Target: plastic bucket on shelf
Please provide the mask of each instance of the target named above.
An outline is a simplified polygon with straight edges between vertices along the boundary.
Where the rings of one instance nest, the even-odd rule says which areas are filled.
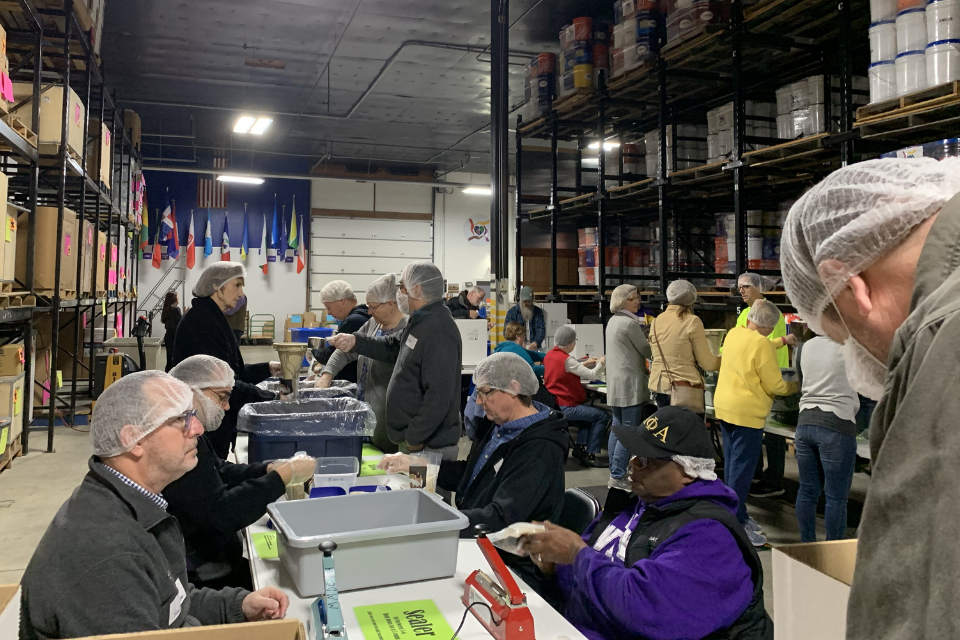
[[[899,12],[895,22],[897,47],[897,54],[915,51],[922,51],[928,43],[927,36],[925,9],[921,8],[914,8]]]
[[[894,61],[875,62],[869,66],[868,73],[870,84],[870,102],[875,103],[895,98],[897,95],[897,75],[895,63]]]
[[[896,17],[897,9],[897,0],[870,0],[870,15],[871,21],[876,22],[886,20],[891,20]]]
[[[874,23],[869,27],[870,58],[872,63],[877,62],[894,60],[897,53],[897,41],[896,22],[891,20]]]
[[[928,42],[933,43],[946,40],[960,39],[960,0],[931,0],[926,7],[926,33]]]
[[[933,42],[925,50],[926,77],[928,86],[935,86],[951,82],[955,80],[960,80],[960,39]]]
[[[927,88],[926,69],[925,57],[922,51],[909,51],[898,55],[895,61],[897,86],[897,96],[903,96]]]

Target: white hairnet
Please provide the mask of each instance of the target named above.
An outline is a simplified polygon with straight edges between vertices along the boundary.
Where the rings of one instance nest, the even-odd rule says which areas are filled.
[[[780,311],[773,303],[767,300],[758,300],[753,303],[747,316],[747,320],[752,322],[759,327],[768,328],[775,327],[780,318]]]
[[[382,304],[396,301],[397,285],[397,274],[389,273],[377,279],[367,287],[365,295],[367,303]]]
[[[745,272],[739,276],[737,286],[744,285],[752,286],[762,293],[764,290],[763,279],[757,274],[749,272]]]
[[[191,409],[193,401],[193,393],[189,386],[164,372],[151,370],[131,374],[120,379],[103,392],[97,401],[92,414],[90,431],[94,454],[102,458],[114,457],[130,450],[141,440],[161,426],[165,422]],[[128,425],[133,426],[133,433],[124,441],[121,430]]]
[[[235,381],[235,376],[234,372],[227,363],[213,356],[199,354],[186,358],[168,372],[171,376],[183,382],[192,388],[199,391],[210,388],[233,388]]]
[[[325,304],[355,297],[353,290],[350,284],[342,280],[335,280],[330,282],[322,288],[320,294],[321,302]]]
[[[621,284],[612,291],[610,303],[610,309],[611,313],[616,313],[620,311],[628,298],[637,292],[636,286],[629,284]]]
[[[515,395],[534,396],[539,388],[539,382],[529,363],[515,353],[499,352],[491,355],[484,359],[477,367],[473,376],[474,384],[478,387],[487,387],[500,390]]]
[[[667,288],[666,293],[668,303],[671,304],[686,306],[691,306],[697,301],[697,291],[694,285],[686,280],[677,280],[670,283]]]
[[[557,328],[555,334],[554,341],[557,346],[564,347],[572,345],[577,339],[576,331],[571,327],[564,325]]]
[[[234,279],[246,277],[246,271],[244,265],[237,263],[220,261],[212,264],[204,269],[193,289],[192,292],[195,297],[208,297],[212,295],[230,281]]]
[[[716,464],[715,460],[711,459],[687,456],[673,455],[670,459],[682,466],[686,475],[693,478],[697,478],[708,481],[712,481],[718,479],[715,470]]]
[[[822,333],[821,313],[852,276],[857,275],[903,241],[913,228],[935,213],[960,190],[960,158],[946,158],[941,161],[929,158],[910,159],[878,159],[854,164],[835,171],[805,194],[790,210],[781,240],[781,267],[787,292],[791,301],[813,330]],[[838,262],[821,275],[819,268],[825,261]]]
[[[431,262],[419,261],[409,263],[405,268],[401,276],[401,280],[411,298],[417,299],[430,303],[443,298],[444,282],[442,274],[438,267]],[[420,297],[414,296],[413,289],[417,286],[421,287],[422,293]]]

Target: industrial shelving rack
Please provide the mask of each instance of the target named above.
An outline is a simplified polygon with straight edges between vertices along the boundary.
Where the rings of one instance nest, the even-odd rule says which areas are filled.
[[[121,236],[133,233],[140,226],[132,214],[132,186],[140,170],[140,159],[124,131],[123,116],[106,87],[103,72],[92,46],[89,19],[83,6],[67,0],[18,0],[20,12],[9,6],[0,7],[0,21],[7,30],[11,78],[34,83],[32,131],[38,135],[41,88],[51,85],[73,88],[85,106],[83,151],[78,160],[69,153],[67,144],[60,144],[55,154],[40,153],[0,121],[0,141],[30,165],[27,172],[21,162],[8,171],[10,198],[15,206],[29,213],[25,282],[17,284],[36,297],[37,306],[0,310],[0,335],[5,342],[23,338],[26,353],[33,353],[33,326],[35,317],[49,314],[51,326],[49,400],[47,407],[47,452],[54,451],[54,426],[59,415],[68,425],[77,413],[79,398],[93,389],[96,326],[101,325],[106,336],[111,319],[122,313],[128,334],[134,323],[137,260],[134,255],[135,238],[120,244]],[[62,246],[64,211],[68,207],[78,214],[80,241],[75,243],[77,255],[77,299],[61,298],[61,251],[57,251],[54,288],[49,296],[37,295],[33,276],[36,206],[49,206],[58,208],[57,247]],[[79,298],[83,258],[82,220],[93,222],[95,230],[106,232],[106,268],[115,245],[125,246],[128,250],[118,258],[117,271],[122,267],[127,275],[123,290],[106,293],[94,292],[94,298]],[[96,107],[99,122],[105,123],[111,132],[110,189],[106,185],[99,163],[95,171],[87,172],[87,149],[92,142],[100,148],[102,128],[89,126]],[[72,359],[72,376],[62,389],[58,389],[57,374],[61,352]],[[68,140],[69,91],[64,91],[60,141]],[[22,451],[27,452],[30,438],[29,410],[23,409]],[[25,371],[27,401],[32,397],[34,376],[28,357]],[[72,330],[76,354],[60,344],[60,332]],[[96,289],[98,263],[95,255],[92,261],[92,288]],[[90,316],[88,340],[81,319],[84,313]],[[79,362],[86,355],[89,366]],[[100,250],[95,236],[94,248]],[[74,313],[63,315],[65,309]]]
[[[527,124],[518,116],[516,142],[518,231],[523,219],[549,224],[552,258],[550,288],[545,300],[599,303],[602,318],[608,313],[602,302],[609,286],[628,281],[655,285],[640,288],[648,300],[659,301],[668,281],[678,278],[733,279],[736,275],[716,272],[704,257],[693,269],[678,270],[681,244],[690,241],[689,227],[714,227],[713,213],[732,212],[736,214],[736,273],[747,271],[748,209],[760,209],[795,197],[828,173],[848,163],[877,155],[883,145],[860,143],[854,124],[852,93],[853,59],[864,58],[861,75],[865,74],[869,6],[862,0],[764,0],[748,5],[742,0],[731,0],[729,25],[708,25],[700,35],[661,46],[658,54],[637,68],[606,81],[601,75],[595,94],[558,99],[549,113]],[[745,103],[755,95],[770,99],[778,87],[817,74],[824,74],[826,123],[831,121],[830,76],[840,77],[839,131],[787,141],[747,136]],[[733,100],[733,151],[729,160],[668,173],[668,153],[676,160],[676,141],[671,149],[666,143],[669,129],[675,142],[678,123],[706,122],[706,111]],[[557,232],[587,225],[597,227],[599,250],[596,286],[559,286],[557,279]],[[551,181],[548,206],[529,210],[540,199],[522,194],[523,140],[548,137],[551,147]],[[658,222],[660,251],[658,275],[624,274],[625,230],[636,223]],[[624,173],[624,143],[655,128],[659,131],[658,174],[652,177]],[[562,187],[558,180],[559,140],[577,141],[576,187]],[[599,141],[596,188],[583,185],[582,174],[592,172],[582,164],[586,140]],[[611,228],[619,228],[620,273],[607,273],[604,247]],[[726,292],[713,292],[714,296],[701,296],[701,304],[712,309],[733,308],[738,301]],[[604,141],[620,141],[617,169],[610,171]],[[516,268],[520,274],[522,238],[517,238]],[[771,146],[749,152],[751,143]],[[780,276],[778,271],[760,271],[761,275]],[[561,199],[561,192],[573,192],[575,196]],[[618,183],[607,189],[607,181]]]

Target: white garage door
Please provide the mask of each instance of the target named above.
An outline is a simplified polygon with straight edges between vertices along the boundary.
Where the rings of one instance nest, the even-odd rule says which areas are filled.
[[[332,280],[344,280],[350,283],[357,294],[358,300],[363,301],[366,288],[375,280],[386,273],[400,273],[409,262],[415,260],[433,260],[433,223],[428,221],[390,220],[354,218],[335,218],[314,216],[311,222],[310,268],[311,272],[311,311],[322,307],[319,291]]]

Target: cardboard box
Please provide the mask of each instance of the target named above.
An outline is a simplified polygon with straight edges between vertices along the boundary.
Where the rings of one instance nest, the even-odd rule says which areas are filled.
[[[97,261],[96,293],[99,294],[107,291],[106,285],[107,279],[107,262],[106,258],[107,252],[107,237],[105,232],[97,231],[97,245],[96,249]]]
[[[57,250],[56,243],[58,216],[58,209],[53,207],[37,207],[36,212],[37,228],[35,236],[34,287],[39,292],[51,295],[55,286],[56,258]],[[76,277],[76,248],[78,241],[76,213],[69,209],[65,209],[64,214],[62,239],[60,247],[60,285],[61,293],[68,291],[74,292],[63,297],[70,299],[75,298],[77,286]],[[26,283],[27,239],[29,224],[29,214],[21,212],[18,218],[15,278]]]
[[[132,146],[139,151],[141,146],[142,128],[141,120],[138,114],[130,109],[123,112],[124,120],[124,129],[131,142]]]
[[[775,547],[772,553],[773,593],[777,605],[774,609],[775,640],[844,640],[846,632],[846,613],[856,556],[857,539],[830,542],[799,544]]]
[[[63,102],[63,87],[51,85],[42,90],[41,96],[40,123],[38,135],[40,144],[59,145],[61,141]],[[83,157],[84,141],[83,130],[85,115],[85,108],[76,92],[69,88],[68,117],[68,147],[79,157]],[[17,101],[26,100],[18,109],[12,112],[26,123],[32,123],[32,105],[33,85],[29,83],[14,83],[14,96]],[[40,150],[44,153],[56,152],[52,149]]]
[[[17,640],[19,633],[19,624],[20,606],[19,585],[15,584],[11,585],[0,585],[0,640]]]
[[[0,264],[2,264],[5,251],[10,246],[15,244],[15,235],[11,235],[6,225],[4,227],[4,234],[5,238],[8,237],[14,242],[9,243],[5,241],[0,242]],[[2,202],[7,202],[8,190],[8,179],[6,175],[0,178],[0,198],[3,198]],[[11,273],[9,278],[0,277],[0,280],[13,281],[13,274]],[[4,223],[6,223],[6,218],[4,217]]]
[[[17,376],[0,378],[0,418],[11,418],[11,427],[10,440],[15,439],[22,431],[22,421],[21,417],[24,401],[24,373]]]
[[[13,282],[15,278],[17,249],[17,233],[18,225],[17,221],[18,211],[8,206],[5,215],[3,237],[2,241],[4,246],[3,252],[2,269],[0,272],[0,280],[8,282]]]
[[[97,250],[96,243],[97,236],[95,232],[95,224],[84,219],[82,226],[83,230],[81,235],[82,239],[82,249],[80,258],[81,262],[81,280],[79,288],[80,297],[92,297],[94,293],[92,275]]]
[[[86,171],[89,177],[96,182],[99,176],[99,181],[109,189],[111,188],[112,175],[111,158],[111,133],[105,124],[100,123],[99,120],[91,118],[88,126],[91,136],[95,136],[96,128],[100,127],[100,139],[92,138],[87,146]]]
[[[26,355],[22,341],[17,341],[0,347],[0,376],[4,377],[9,376],[15,376],[24,372],[24,368]]]

